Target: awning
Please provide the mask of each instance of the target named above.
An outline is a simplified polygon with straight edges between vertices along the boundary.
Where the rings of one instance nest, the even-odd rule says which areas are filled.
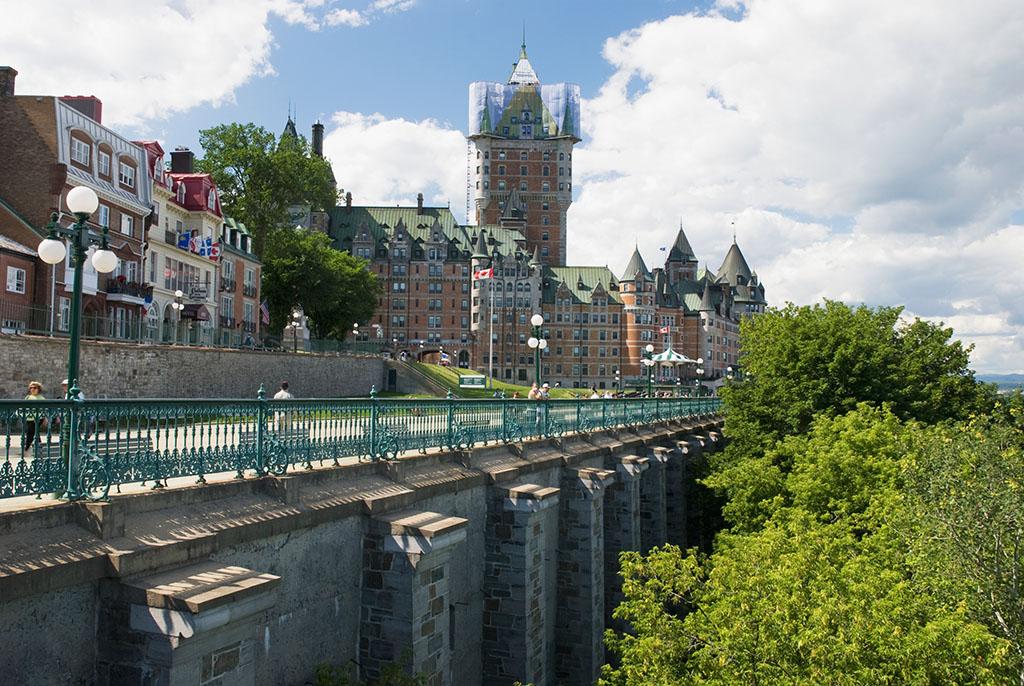
[[[695,361],[669,348],[665,351],[657,355],[654,355],[652,359],[658,364],[673,365],[672,366],[686,364],[695,363]]]
[[[210,321],[210,314],[205,305],[199,304],[185,304],[181,314],[181,318],[201,321],[205,322]]]

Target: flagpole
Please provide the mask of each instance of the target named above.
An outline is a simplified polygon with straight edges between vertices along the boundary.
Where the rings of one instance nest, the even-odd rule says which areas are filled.
[[[493,289],[490,284],[493,280],[493,273],[491,278],[488,282],[489,297],[488,324],[487,330],[489,339],[489,351],[488,355],[489,359],[489,388],[493,389],[493,335],[492,331],[493,319],[493,310],[494,306]]]

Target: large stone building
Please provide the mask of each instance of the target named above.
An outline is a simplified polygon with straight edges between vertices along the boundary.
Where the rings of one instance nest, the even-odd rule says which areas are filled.
[[[703,378],[713,382],[738,364],[738,325],[741,317],[765,310],[764,289],[734,241],[717,273],[701,267],[681,226],[662,266],[649,270],[638,250],[621,257],[627,268],[618,276],[607,267],[566,265],[567,211],[571,202],[572,148],[581,138],[578,86],[570,84],[542,86],[523,48],[507,84],[480,82],[471,84],[468,137],[475,151],[471,179],[475,200],[475,225],[460,226],[448,208],[424,207],[421,194],[416,207],[361,207],[352,205],[352,194],[328,215],[328,230],[337,248],[367,259],[383,286],[375,317],[359,336],[377,340],[392,352],[434,362],[445,352],[452,363],[514,382],[533,381],[536,349],[529,347],[532,315],[541,313],[546,347],[541,358],[541,379],[570,388],[610,388],[644,379],[643,351],[650,343],[658,354],[670,348],[702,363]],[[697,366],[655,368],[654,375],[669,385],[693,383]],[[473,279],[482,270],[489,278]]]

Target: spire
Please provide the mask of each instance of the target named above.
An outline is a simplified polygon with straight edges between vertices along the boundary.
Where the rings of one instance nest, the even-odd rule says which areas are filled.
[[[524,216],[522,205],[517,189],[513,187],[510,192],[501,215],[500,219],[522,220]]]
[[[481,229],[478,235],[472,259],[479,259],[477,258],[487,259],[489,256],[486,243],[484,236],[485,230]]]
[[[680,227],[672,247],[669,252],[667,262],[697,262],[694,253],[683,230],[681,220]]]
[[[752,273],[741,252],[737,244],[733,242],[718,272],[717,276],[729,282],[731,285],[744,284],[748,283],[752,277]]]
[[[540,85],[539,79],[528,59],[526,54],[525,39],[525,26],[524,29],[524,38],[519,59],[515,62],[513,71],[508,80],[509,85]]]
[[[535,246],[532,258],[530,262],[531,266],[540,266],[541,264],[540,253],[540,249],[539,245],[535,245]]]
[[[635,247],[634,252],[621,277],[622,281],[633,281],[639,273],[645,280],[650,280],[653,278],[646,266],[641,256],[637,247]]]
[[[703,295],[702,293],[700,308],[699,306],[699,311],[712,311],[715,309],[711,299],[711,285],[709,281],[705,281]]]

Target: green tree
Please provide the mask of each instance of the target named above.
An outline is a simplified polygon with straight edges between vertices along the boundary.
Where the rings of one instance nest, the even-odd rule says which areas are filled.
[[[997,409],[996,416],[977,417],[960,426],[937,428],[924,436],[913,459],[907,461],[908,490],[911,497],[908,511],[926,530],[918,540],[924,559],[946,575],[965,580],[974,590],[971,605],[977,617],[1014,647],[1012,663],[1017,674],[1016,683],[1024,685],[1024,430],[1024,409],[1019,394]]]
[[[841,415],[852,410],[861,402],[887,405],[896,418],[930,423],[963,418],[986,407],[990,400],[988,389],[976,383],[968,367],[970,348],[951,340],[952,330],[925,321],[900,322],[901,307],[854,307],[827,300],[823,305],[797,307],[791,304],[745,320],[740,326],[745,380],[722,388],[727,408],[725,433],[733,440],[724,452],[711,457],[711,475],[705,482],[730,499],[726,520],[737,525],[736,514],[775,495],[790,466],[776,447],[784,438],[805,433],[816,417]]]
[[[608,646],[619,658],[617,667],[606,667],[602,683],[612,686],[639,684],[734,684],[1007,683],[1010,643],[979,620],[974,580],[965,575],[951,576],[934,542],[933,527],[908,497],[906,482],[909,466],[921,462],[916,445],[930,430],[900,421],[887,409],[865,403],[841,417],[818,416],[806,434],[786,438],[775,449],[774,495],[758,503],[757,525],[720,534],[712,556],[685,555],[671,545],[646,556],[627,552],[621,559],[626,599],[615,615],[630,622],[636,635],[607,635]],[[764,465],[755,465],[747,475],[752,481]]]
[[[310,331],[314,337],[343,339],[355,322],[365,322],[374,314],[379,287],[376,278],[367,268],[366,260],[332,249],[328,236],[305,230],[286,229],[273,232],[268,238],[263,278],[263,292],[270,301],[271,329],[278,330],[287,325],[293,307],[301,306],[309,320]]]
[[[214,127],[200,131],[200,142],[205,156],[197,162],[198,169],[212,175],[219,189],[223,209],[226,214],[245,224],[253,235],[255,253],[264,258],[266,241],[269,233],[290,223],[289,207],[310,204],[314,210],[329,209],[335,205],[338,197],[329,162],[312,153],[310,146],[303,137],[282,136],[280,141],[269,131],[252,123],[244,124],[233,123]]]

